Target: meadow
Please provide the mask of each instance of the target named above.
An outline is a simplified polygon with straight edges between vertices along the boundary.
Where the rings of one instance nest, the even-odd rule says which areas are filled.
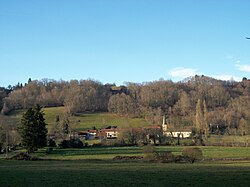
[[[250,163],[248,162],[233,163],[229,162],[209,163],[183,164],[171,164],[135,162],[113,162],[91,161],[10,161],[0,161],[0,179],[1,183],[0,186],[195,186],[199,187],[206,186],[228,186],[249,186],[250,168]]]
[[[54,148],[52,152],[48,154],[44,149],[40,149],[32,155],[43,159],[38,161],[24,161],[6,160],[4,154],[0,154],[0,186],[98,186],[131,186],[195,186],[199,187],[206,186],[249,186],[250,170],[250,149],[247,147],[233,147],[205,146],[199,147],[203,150],[204,160],[193,164],[185,163],[158,163],[141,161],[113,161],[114,156],[143,156],[143,147],[87,147],[80,149],[64,149]],[[121,127],[137,127],[151,125],[143,119],[135,118],[127,118],[107,113],[84,113],[69,118],[74,128],[78,130],[85,130],[93,127],[100,128],[107,125],[115,125]],[[44,112],[49,131],[53,126],[57,115],[63,115],[64,107],[57,107],[55,108],[45,108]],[[226,141],[225,143],[235,141],[241,141],[241,137],[229,136],[211,136],[209,140],[213,143]],[[176,155],[181,155],[182,151],[185,147],[179,146],[157,146],[156,151],[169,151]],[[7,123],[18,124],[24,111],[20,110],[10,114]],[[9,156],[13,155],[15,153],[10,153]]]
[[[186,163],[156,163],[141,161],[115,161],[111,159],[118,155],[142,155],[142,147],[97,147],[95,148],[73,149],[56,149],[50,154],[44,154],[44,148],[33,154],[46,160],[37,161],[20,161],[0,159],[0,186],[195,186],[199,187],[206,186],[249,186],[250,168],[250,159],[249,161],[250,151],[248,148],[233,148],[211,147],[201,147],[205,158],[248,158],[248,160],[224,160],[210,161],[206,160],[192,164]],[[181,154],[183,147],[173,147],[161,146],[156,148],[159,151],[171,151],[175,154]]]
[[[107,161],[111,160],[116,156],[143,156],[143,147],[132,146],[130,147],[88,147],[80,149],[62,149],[56,148],[49,154],[46,153],[45,149],[41,149],[33,154],[33,155],[43,159],[71,160],[103,160]],[[222,159],[250,159],[250,149],[246,147],[229,147],[207,146],[198,147],[202,150],[204,159],[206,160],[215,159],[219,160]],[[157,146],[155,151],[162,152],[168,151],[171,152],[175,155],[181,155],[184,148],[187,147],[179,146]]]
[[[145,119],[141,118],[130,118],[117,115],[106,112],[99,112],[95,113],[81,113],[74,116],[70,116],[69,119],[71,126],[71,128],[78,130],[87,130],[92,128],[95,127],[99,129],[110,125],[113,126],[117,126],[125,128],[128,127],[137,127],[150,126],[150,122],[149,124]],[[52,129],[55,124],[56,118],[56,116],[60,116],[62,120],[63,117],[65,108],[63,107],[52,107],[50,108],[44,108],[43,110],[45,114],[45,120],[48,125],[47,127],[49,131]],[[23,113],[26,111],[24,110],[15,110],[8,115],[8,121],[4,120],[9,124],[19,124]]]
[[[100,112],[98,113],[79,113],[78,115],[69,117],[70,125],[72,129],[79,130],[88,130],[94,127],[98,129],[109,126],[117,126],[120,128],[137,127],[141,127],[150,126],[151,124],[142,118],[130,118],[113,114],[106,112]],[[250,136],[238,136],[230,135],[232,136],[224,135],[211,135],[209,138],[209,145],[213,145],[236,146],[250,146]],[[50,108],[44,108],[45,117],[46,123],[49,125],[47,126],[49,134],[55,125],[56,116],[60,115],[62,120],[64,114],[65,108],[63,107],[52,107]],[[19,125],[22,115],[26,110],[15,110],[8,115],[4,119],[5,123],[11,125]],[[192,142],[189,140],[181,140],[180,143],[183,144],[189,144]]]

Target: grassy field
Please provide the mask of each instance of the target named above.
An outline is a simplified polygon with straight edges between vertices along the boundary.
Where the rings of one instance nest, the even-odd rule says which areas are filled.
[[[55,149],[47,155],[44,148],[32,154],[44,160],[38,161],[24,161],[4,160],[5,154],[0,155],[0,186],[84,186],[127,186],[131,187],[136,186],[192,186],[196,187],[211,186],[224,186],[228,187],[233,186],[249,186],[250,170],[250,149],[247,147],[230,147],[205,146],[201,147],[205,160],[193,164],[185,163],[169,163],[152,163],[141,161],[113,161],[114,156],[143,156],[143,147],[89,147],[81,149]],[[93,127],[100,128],[107,125],[116,125],[120,127],[137,127],[150,125],[144,119],[126,118],[106,113],[96,113],[94,114],[84,113],[77,116],[71,117],[70,121],[74,124],[76,129],[88,129]],[[49,125],[49,130],[53,125],[57,115],[63,115],[64,107],[58,107],[56,108],[48,108],[44,109],[46,121]],[[179,146],[157,146],[156,151],[170,151],[176,155],[180,155],[185,147]],[[19,122],[23,111],[14,111],[5,122],[16,124]],[[236,140],[234,136],[227,137],[218,136],[210,138],[216,142]]]
[[[96,148],[72,149],[56,149],[50,154],[46,154],[44,149],[37,151],[34,155],[44,159],[55,159],[53,160],[29,161],[17,161],[0,159],[0,186],[125,186],[195,186],[199,187],[206,186],[249,186],[250,168],[250,160],[234,161],[203,161],[192,164],[186,163],[182,164],[178,163],[153,163],[141,161],[114,161],[111,159],[118,155],[139,156],[143,155],[143,147],[94,147]],[[200,147],[203,151],[205,158],[250,158],[250,148],[244,148],[205,147]],[[171,151],[175,154],[181,154],[184,147],[175,147],[161,146],[156,148],[159,151]]]
[[[139,127],[152,125],[142,118],[131,118],[123,117],[113,114],[105,113],[82,113],[76,116],[72,116],[69,118],[70,120],[71,127],[76,130],[87,130],[93,127],[99,128],[111,125],[117,126],[121,128],[132,127]],[[217,144],[228,146],[250,146],[250,136],[233,136],[223,135],[225,136],[217,135],[211,135],[209,139],[209,144],[212,145],[219,145]],[[56,115],[63,116],[64,112],[64,107],[53,107],[51,108],[44,108],[45,118],[48,125],[47,127],[49,131],[55,126]],[[4,116],[4,122],[8,124],[12,124],[16,125],[20,123],[20,120],[24,111],[25,110],[17,110],[12,112],[8,116]],[[186,139],[180,141],[181,143],[185,143],[190,144],[192,140],[184,140]]]
[[[77,129],[89,129],[93,127],[94,125],[97,129],[98,128],[104,127],[109,125],[113,126],[124,127],[138,127],[147,126],[151,125],[144,119],[140,118],[132,118],[122,117],[115,114],[105,113],[93,113],[95,114],[89,113],[83,113],[78,116],[72,117],[72,120],[74,120],[78,122],[77,127]]]
[[[41,149],[33,154],[33,155],[43,159],[71,160],[103,160],[107,161],[111,160],[116,156],[143,156],[143,147],[138,147],[135,146],[131,147],[88,147],[80,149],[64,149],[54,148],[53,152],[47,155],[45,149]],[[203,153],[204,159],[220,159],[224,158],[233,159],[244,159],[246,158],[250,160],[250,149],[246,147],[226,147],[204,146],[198,148],[201,148]],[[157,146],[155,151],[169,151],[176,155],[181,155],[184,148],[187,147],[177,146]],[[3,153],[0,158],[4,158],[5,156]]]
[[[237,162],[239,163],[227,162],[201,163],[189,164],[170,164],[156,163],[134,162],[118,162],[113,161],[107,162],[94,160],[62,161],[7,161],[0,160],[0,186],[67,186],[131,186],[191,186],[195,187],[212,186],[224,186],[228,187],[233,186],[249,186],[250,168],[250,162]]]
[[[140,118],[131,118],[123,117],[113,114],[102,112],[104,113],[83,113],[76,116],[73,116],[69,118],[72,128],[73,128],[77,130],[85,130],[90,129],[95,126],[96,128],[100,128],[104,126],[115,125],[113,126],[124,127],[138,127],[147,126],[151,125],[144,119]],[[43,109],[45,114],[46,123],[48,124],[48,130],[50,131],[55,123],[56,117],[57,115],[62,116],[63,116],[64,111],[64,107],[53,107],[51,108],[45,108]],[[17,110],[12,112],[7,116],[9,120],[4,120],[9,124],[16,124],[20,123],[20,120],[24,111],[25,110]]]
[[[219,145],[230,146],[249,146],[250,144],[250,135],[241,136],[229,135],[231,136],[227,135],[211,135],[209,138],[209,144],[216,145],[221,144]]]

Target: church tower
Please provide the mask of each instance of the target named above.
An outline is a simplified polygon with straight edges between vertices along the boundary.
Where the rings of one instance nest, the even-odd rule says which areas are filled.
[[[162,128],[163,132],[166,132],[168,128],[168,126],[166,122],[166,117],[167,116],[163,115],[163,119]]]

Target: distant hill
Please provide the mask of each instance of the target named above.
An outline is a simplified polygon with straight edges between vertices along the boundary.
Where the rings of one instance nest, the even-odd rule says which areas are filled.
[[[49,129],[55,124],[56,116],[62,116],[64,112],[75,117],[70,117],[70,121],[75,129],[85,129],[94,127],[98,128],[105,125],[126,126],[143,126],[150,124],[158,125],[162,123],[162,116],[165,115],[173,126],[181,128],[185,126],[195,126],[197,109],[202,112],[206,107],[207,115],[206,120],[211,132],[224,133],[231,133],[236,132],[240,134],[239,128],[242,134],[250,134],[250,80],[245,77],[239,83],[233,80],[227,81],[218,80],[213,78],[202,75],[197,75],[178,82],[161,79],[157,81],[142,83],[131,83],[127,82],[124,86],[117,86],[114,84],[103,84],[100,82],[92,80],[86,80],[56,81],[47,79],[30,81],[24,85],[18,85],[12,88],[6,89],[0,89],[0,107],[1,113],[10,116],[10,123],[17,124],[20,118],[20,109],[28,109],[36,104],[45,107],[46,119],[49,125]]]

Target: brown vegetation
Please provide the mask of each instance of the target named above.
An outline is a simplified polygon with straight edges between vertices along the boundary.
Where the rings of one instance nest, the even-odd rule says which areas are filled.
[[[133,117],[142,117],[153,124],[161,125],[162,115],[165,114],[173,126],[193,126],[197,125],[197,121],[195,117],[201,118],[201,113],[196,112],[197,105],[201,105],[201,110],[203,114],[203,124],[206,123],[206,127],[202,127],[206,138],[212,133],[219,134],[235,134],[244,135],[249,134],[250,118],[250,81],[245,78],[242,82],[226,81],[221,81],[204,76],[196,76],[174,84],[172,81],[161,80],[142,84],[132,83],[126,83],[126,86],[117,87],[113,84],[108,84],[104,85],[98,81],[88,80],[55,81],[55,80],[44,79],[40,81],[32,81],[30,80],[28,84],[14,87],[12,90],[4,89],[0,89],[0,108],[4,114],[16,109],[26,109],[35,105],[39,104],[44,107],[59,106],[65,106],[69,115],[75,115],[79,112],[107,111],[124,116]]]

